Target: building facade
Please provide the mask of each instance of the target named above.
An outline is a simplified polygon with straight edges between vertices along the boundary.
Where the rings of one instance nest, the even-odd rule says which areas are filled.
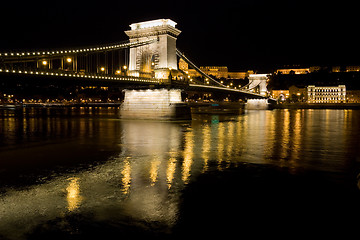
[[[288,97],[289,99],[289,90],[271,90],[271,97],[275,99],[280,99],[281,101],[285,101]]]
[[[324,87],[317,87],[313,85],[309,85],[307,88],[308,99],[308,103],[345,103],[346,101],[346,87],[347,86],[343,85]]]
[[[295,99],[297,99],[298,102],[306,102],[307,98],[307,88],[301,88],[297,87],[294,85],[293,85],[289,87],[289,97]]]
[[[211,75],[217,78],[228,78],[228,68],[225,66],[201,66],[200,69],[205,73],[208,75]]]
[[[359,72],[360,70],[360,66],[346,66],[346,72]]]
[[[348,103],[360,103],[360,90],[347,90],[346,93],[346,98]]]
[[[291,68],[287,69],[277,69],[276,72],[278,74],[306,74],[310,72],[310,69],[308,68]]]

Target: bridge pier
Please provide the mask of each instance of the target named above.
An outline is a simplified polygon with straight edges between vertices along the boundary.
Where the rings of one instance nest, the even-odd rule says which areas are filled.
[[[168,120],[184,120],[191,119],[191,114],[190,107],[186,104],[181,101],[181,90],[177,89],[150,89],[146,90],[125,90],[125,97],[124,101],[121,106],[120,111],[120,117],[124,119],[145,119]]]
[[[248,99],[246,105],[246,109],[249,110],[265,110],[269,109],[269,106],[268,99]]]

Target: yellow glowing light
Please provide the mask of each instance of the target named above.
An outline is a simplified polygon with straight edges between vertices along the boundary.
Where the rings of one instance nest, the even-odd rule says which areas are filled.
[[[187,132],[185,135],[185,146],[183,154],[184,159],[182,167],[182,179],[184,183],[188,183],[188,181],[191,175],[191,168],[193,161],[193,157],[194,151],[193,153],[194,147],[194,143],[193,139],[194,135],[192,132]]]
[[[69,64],[70,62],[71,64],[72,60],[71,58],[67,58],[66,60]]]
[[[47,65],[48,63],[48,62],[44,60],[45,61],[42,61],[43,66],[44,65]]]
[[[157,180],[159,167],[161,163],[160,160],[156,159],[155,159],[151,162],[150,173],[151,186],[155,186],[153,185],[155,184]]]
[[[125,66],[124,64],[123,69],[126,70],[127,68],[126,64]]]
[[[129,193],[130,186],[131,180],[131,168],[129,160],[129,157],[125,160],[123,169],[121,173],[122,173],[123,177],[122,176],[122,181],[123,187],[122,192],[125,194]]]
[[[80,195],[80,190],[79,179],[77,178],[72,178],[68,179],[70,180],[68,187],[66,188],[67,194],[67,201],[68,205],[67,209],[70,211],[73,211],[79,207],[81,203],[82,199],[82,198]]]
[[[172,182],[174,178],[174,176],[176,169],[176,159],[175,157],[171,157],[168,161],[167,172],[166,170],[167,180],[168,187],[170,190]]]
[[[105,71],[105,68],[103,67],[100,68],[101,71]]]
[[[204,125],[203,132],[202,130],[203,138],[202,155],[202,157],[204,161],[203,172],[206,172],[208,169],[208,161],[210,156],[210,152],[211,148],[210,149],[211,143],[211,129],[209,125]]]

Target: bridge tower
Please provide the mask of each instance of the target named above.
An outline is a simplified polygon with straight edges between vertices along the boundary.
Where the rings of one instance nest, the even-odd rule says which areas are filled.
[[[259,93],[264,96],[266,96],[267,90],[267,85],[268,75],[270,74],[250,74],[249,77],[249,89],[252,89],[258,86],[259,88]]]
[[[130,49],[129,65],[128,70],[130,76],[155,77],[161,79],[167,79],[171,70],[177,70],[176,43],[177,36],[182,32],[175,27],[177,23],[169,19],[159,19],[150,21],[135,23],[130,25],[131,30],[125,31],[125,32],[130,39],[130,42],[145,41],[153,39],[155,41],[145,45],[134,47]]]

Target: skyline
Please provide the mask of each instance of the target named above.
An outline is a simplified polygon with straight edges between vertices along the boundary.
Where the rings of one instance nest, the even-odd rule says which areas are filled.
[[[239,1],[235,3],[226,0],[219,3],[208,3],[199,1],[187,5],[182,2],[143,2],[134,7],[132,3],[109,0],[90,4],[83,1],[72,2],[68,1],[59,3],[55,2],[41,3],[26,2],[20,3],[8,2],[4,3],[4,9],[9,9],[0,18],[3,23],[2,30],[3,34],[0,40],[0,51],[19,49],[41,49],[85,46],[124,41],[128,39],[124,32],[129,29],[131,23],[161,18],[169,18],[177,22],[177,26],[182,32],[179,36],[177,42],[178,48],[198,65],[205,66],[217,65],[228,66],[231,71],[237,71],[251,69],[263,71],[287,65],[355,65],[360,63],[357,57],[360,53],[360,49],[356,49],[356,21],[354,11],[350,2],[343,1],[334,5],[319,2],[314,3],[309,1],[277,1],[269,3],[265,1]]]

